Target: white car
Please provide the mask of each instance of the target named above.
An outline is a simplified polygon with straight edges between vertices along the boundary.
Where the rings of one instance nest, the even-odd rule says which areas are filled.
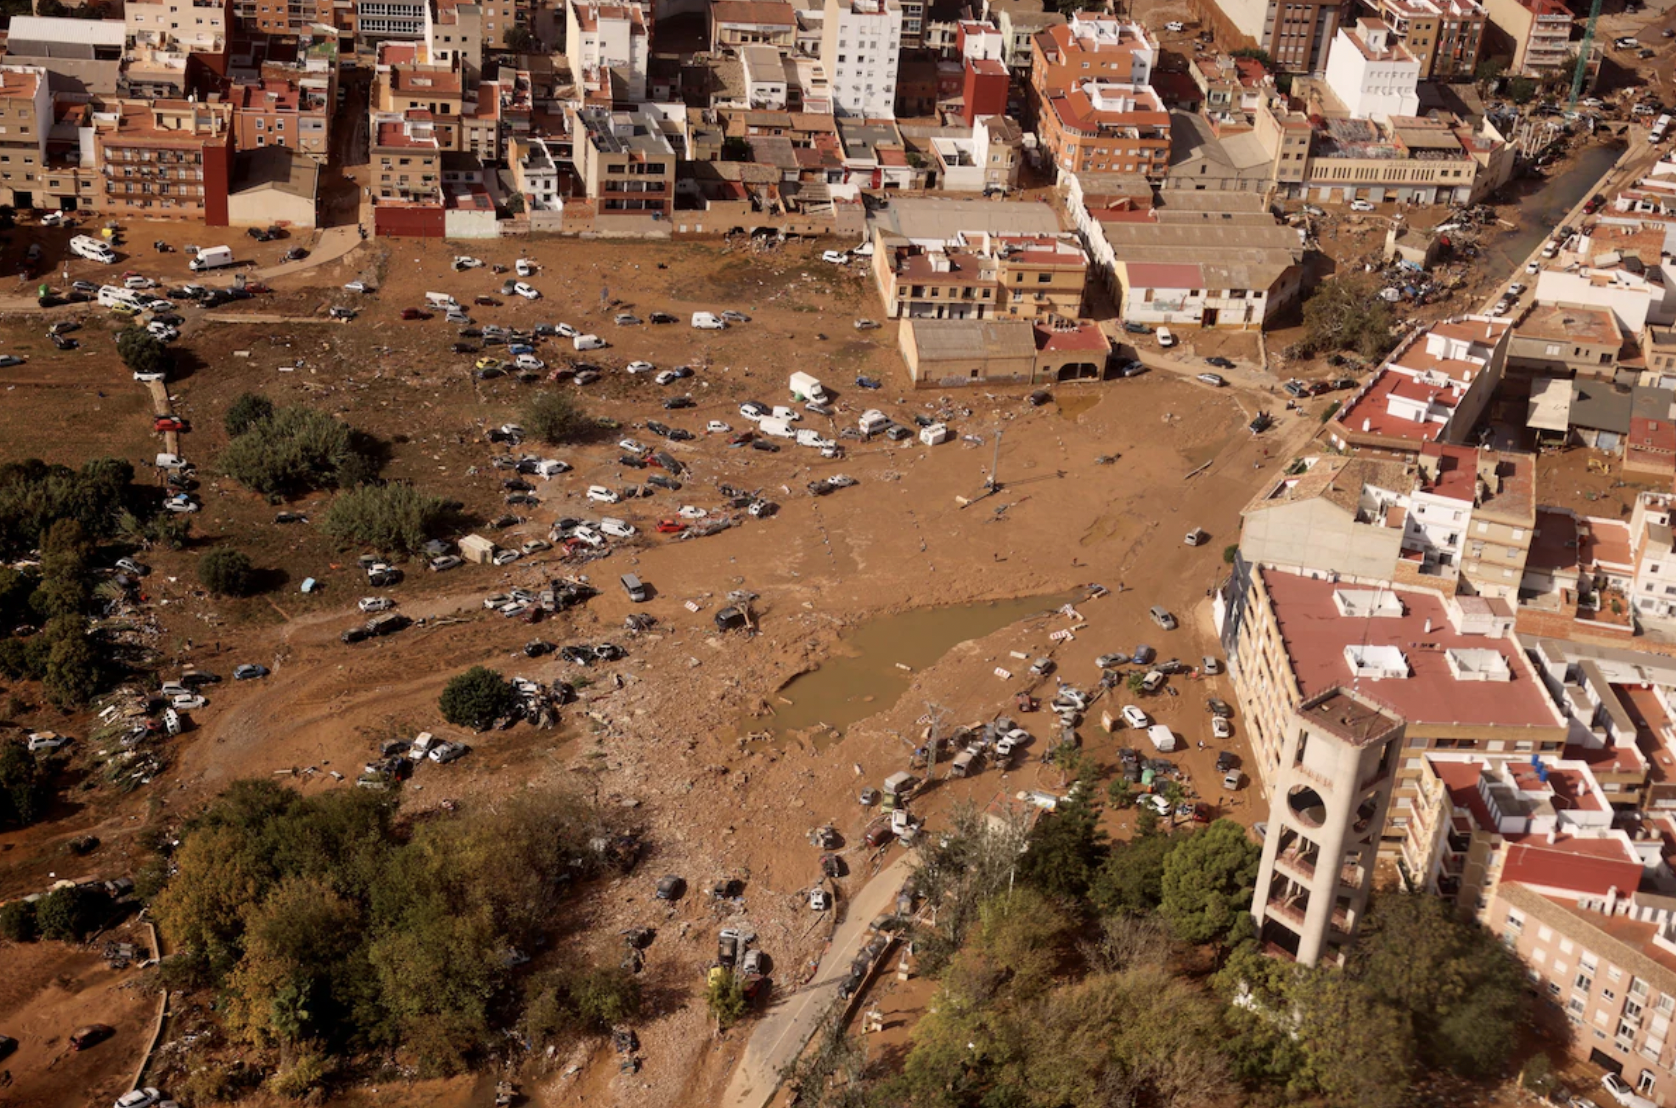
[[[395,607],[395,602],[387,597],[364,597],[358,601],[358,608],[364,613],[376,613],[386,611]]]
[[[1526,287],[1523,283],[1515,282],[1508,286],[1507,293],[1515,297],[1520,296],[1526,291]]]
[[[771,414],[773,418],[793,422],[801,421],[803,415],[795,409],[785,406],[777,405],[772,408]]]
[[[829,263],[837,265],[847,265],[850,261],[848,254],[838,251],[833,251],[829,250],[822,253],[822,260]]]
[[[1167,327],[1159,327],[1156,332],[1156,338],[1159,346],[1166,349],[1174,346],[1177,341]]]
[[[512,563],[522,557],[522,551],[515,549],[503,549],[496,552],[492,558],[492,563],[497,566],[504,566]]]
[[[827,911],[831,906],[831,895],[825,889],[815,888],[810,891],[809,898],[809,906],[813,911],[820,912]]]
[[[171,343],[179,338],[179,331],[165,324],[154,322],[147,326],[147,333],[162,343]]]
[[[1179,21],[1166,22],[1166,30],[1174,33],[1178,33],[1185,30],[1185,24]]]
[[[541,293],[531,285],[520,281],[514,284],[514,290],[516,294],[528,300],[536,300],[541,298]]]
[[[643,360],[637,360],[629,363],[625,368],[627,373],[631,375],[637,375],[642,373],[651,372],[655,370],[654,364]]]
[[[571,537],[595,549],[604,548],[607,544],[606,539],[600,533],[585,526],[578,526],[572,530]]]
[[[515,264],[515,270],[518,277],[525,278],[535,275],[535,264],[527,259],[519,258]]]
[[[44,731],[29,734],[27,738],[27,748],[30,752],[49,751],[60,749],[69,743],[69,739],[54,732]]]
[[[177,497],[170,497],[164,501],[163,508],[168,511],[183,514],[197,512],[200,506],[194,501]]]
[[[723,421],[715,420],[709,420],[705,429],[707,434],[726,434],[731,432],[731,426]]]
[[[537,539],[531,539],[521,544],[520,551],[523,555],[527,556],[547,550],[551,548],[551,544],[545,540]]]
[[[626,452],[637,454],[645,454],[649,452],[649,448],[632,438],[625,438],[617,444],[620,449]]]
[[[1220,388],[1226,386],[1226,380],[1217,374],[1208,372],[1196,374],[1196,379],[1201,382],[1211,386]]]
[[[1233,731],[1231,723],[1222,717],[1213,717],[1212,722],[1213,737],[1217,739],[1228,739],[1232,737]]]
[[[726,328],[726,322],[712,312],[694,312],[691,318],[691,326],[696,329],[713,330],[721,330]]]
[[[149,372],[135,371],[133,374],[133,380],[141,382],[160,382],[165,380],[165,374],[162,372]]]
[[[1617,1103],[1627,1108],[1657,1108],[1656,1102],[1635,1092],[1621,1077],[1612,1073],[1606,1073],[1601,1080],[1602,1085]]]
[[[545,363],[534,355],[526,354],[518,354],[515,360],[516,368],[523,370],[540,370],[545,368]]]
[[[654,378],[654,383],[661,386],[665,386],[683,378],[672,370],[666,370],[656,374]]]
[[[469,256],[456,256],[453,260],[453,264],[456,269],[481,268],[484,263],[479,259]]]
[[[1125,721],[1131,728],[1143,730],[1151,725],[1150,717],[1136,705],[1125,705],[1122,710],[1122,715]]]
[[[614,537],[627,539],[636,536],[637,529],[632,525],[622,520],[604,516],[599,523],[599,528],[604,534]]]
[[[1540,272],[1540,262],[1533,260],[1525,265],[1525,272],[1529,274],[1535,275]]]
[[[206,699],[195,694],[177,694],[171,698],[170,706],[177,710],[191,711],[206,707],[208,703]]]
[[[603,486],[594,485],[589,487],[586,495],[588,500],[603,503],[618,503],[621,498],[617,492]]]
[[[689,505],[684,505],[678,509],[676,514],[684,519],[695,520],[705,518],[708,514],[707,510]]]
[[[364,280],[356,280],[347,283],[343,286],[344,290],[359,293],[369,293],[373,290]]]
[[[561,322],[555,325],[555,331],[560,337],[572,338],[576,337],[579,333],[575,328],[567,323]]]
[[[114,1108],[146,1108],[157,1103],[161,1098],[161,1092],[153,1087],[145,1087],[132,1090],[124,1094],[115,1101]]]
[[[1350,210],[1358,212],[1371,212],[1376,211],[1376,205],[1366,200],[1359,199],[1351,201]]]

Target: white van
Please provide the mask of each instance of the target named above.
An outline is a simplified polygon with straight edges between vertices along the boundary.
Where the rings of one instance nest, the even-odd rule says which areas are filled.
[[[438,292],[426,292],[425,297],[427,306],[439,310],[459,309],[460,305],[452,295]]]
[[[935,423],[920,430],[919,438],[922,444],[929,446],[939,445],[948,440],[948,430],[945,424]]]
[[[859,420],[858,430],[866,437],[884,431],[891,425],[891,420],[880,411],[875,409],[870,409],[863,412]]]
[[[835,445],[832,440],[825,438],[817,431],[810,429],[800,429],[795,432],[795,440],[799,446],[821,449]]]
[[[117,259],[115,253],[109,245],[100,239],[84,235],[79,235],[71,238],[70,245],[72,253],[82,258],[106,264],[113,264]]]
[[[555,459],[544,459],[536,463],[536,474],[544,478],[551,478],[567,471],[572,468],[568,463]]]
[[[97,301],[100,306],[109,308],[121,305],[138,310],[143,307],[138,297],[130,290],[112,285],[105,285],[100,288],[97,297]]]
[[[696,329],[719,330],[726,328],[726,322],[717,315],[709,312],[694,312],[691,318],[691,326]]]
[[[603,349],[609,345],[606,341],[594,334],[579,334],[572,339],[574,350],[583,351]]]
[[[1672,123],[1672,116],[1668,114],[1661,114],[1653,126],[1649,138],[1649,143],[1656,144],[1663,141]]]
[[[231,247],[224,245],[201,249],[188,265],[193,272],[200,272],[216,268],[221,268],[233,265],[235,261]]]
[[[1177,743],[1175,735],[1167,725],[1161,724],[1154,724],[1147,729],[1148,738],[1157,750],[1161,752],[1170,752],[1175,750]]]
[[[786,420],[770,417],[764,417],[758,423],[758,429],[762,434],[771,436],[791,439],[795,437],[795,432],[790,423]]]

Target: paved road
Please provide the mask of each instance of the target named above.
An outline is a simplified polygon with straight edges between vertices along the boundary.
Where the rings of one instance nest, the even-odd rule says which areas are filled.
[[[838,985],[847,975],[849,966],[868,938],[867,925],[892,906],[910,872],[910,854],[904,849],[894,861],[870,881],[848,902],[846,916],[837,928],[810,984],[776,1002],[756,1026],[724,1096],[724,1108],[763,1108],[779,1089],[780,1071],[801,1053],[838,997]]]

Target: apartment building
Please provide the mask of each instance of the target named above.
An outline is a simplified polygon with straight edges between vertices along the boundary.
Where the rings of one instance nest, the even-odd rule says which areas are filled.
[[[1138,173],[1154,178],[1162,177],[1169,167],[1171,119],[1158,96],[1150,87],[1090,81],[1061,94],[1043,100],[1038,126],[1038,135],[1054,164],[1075,174],[1086,171]]]
[[[1494,38],[1494,45],[1486,50],[1487,56],[1510,57],[1509,73],[1539,77],[1559,74],[1574,53],[1571,43],[1573,13],[1562,0],[1485,0],[1488,31]]]
[[[959,232],[946,242],[929,245],[880,231],[875,234],[873,260],[875,278],[887,317],[922,319],[1075,319],[1081,315],[1089,262],[1074,234]]]
[[[1072,14],[1069,22],[1048,27],[1031,38],[1032,59],[1030,77],[1033,111],[1040,112],[1042,102],[1054,95],[1061,95],[1089,81],[1148,86],[1158,59],[1158,45],[1143,25],[1103,13],[1085,11]]]
[[[114,218],[175,219],[215,226],[228,226],[227,199],[231,175],[233,147],[232,107],[228,104],[181,101],[158,101],[150,103],[123,102],[92,114],[95,163],[103,169],[104,188],[97,206]]]
[[[557,162],[545,139],[538,137],[532,137],[524,140],[512,139],[508,145],[508,162],[512,170],[517,191],[524,199],[528,211],[557,211],[562,209],[561,176]]]
[[[1203,18],[1216,32],[1218,42],[1248,42],[1267,53],[1279,69],[1286,72],[1319,74],[1325,71],[1331,44],[1342,19],[1342,0],[1295,0],[1285,3],[1276,3],[1269,0],[1202,0],[1197,6]]]
[[[1003,51],[1002,60],[1012,74],[1021,84],[1027,87],[1034,58],[1034,37],[1054,26],[1067,22],[1066,16],[1055,10],[1047,10],[1043,0],[985,0],[982,16],[993,22],[1002,37]]]
[[[1477,0],[1375,0],[1375,12],[1391,29],[1397,40],[1420,61],[1422,79],[1443,81],[1473,78],[1479,61],[1487,20],[1487,11]]]
[[[1503,375],[1512,328],[1509,322],[1478,316],[1468,316],[1440,323],[1410,335],[1388,358],[1376,375],[1348,398],[1328,426],[1329,439],[1337,448],[1362,447],[1412,454],[1427,442],[1462,442],[1475,426]]]
[[[573,84],[597,95],[591,98],[609,103],[621,100],[640,101],[646,98],[649,67],[649,30],[645,10],[636,3],[603,3],[596,0],[570,0],[566,5],[567,50]]]
[[[662,222],[665,229],[672,210],[677,155],[656,116],[638,112],[612,112],[597,108],[574,109],[573,123],[575,168],[589,199],[596,207],[596,224],[603,230],[614,223],[625,224],[636,218]]]
[[[1516,601],[1535,527],[1534,458],[1429,441],[1418,449],[1416,482],[1409,495],[1402,543],[1403,555],[1423,575],[1463,581],[1478,595]]]
[[[1392,199],[1417,205],[1473,203],[1510,180],[1514,165],[1514,152],[1487,120],[1477,133],[1450,118],[1421,118],[1406,116],[1384,120],[1337,118],[1320,119],[1313,128],[1309,155],[1298,180],[1283,187],[1283,195],[1329,202],[1369,199],[1375,202]],[[1260,137],[1277,133],[1258,127]]]
[[[514,32],[519,29],[528,30],[529,14],[529,5],[518,0],[480,0],[482,40],[485,49],[507,50],[512,46]]]
[[[52,99],[49,89],[49,74],[42,67],[0,66],[0,195],[5,203],[19,209],[35,208],[38,199],[45,201],[42,177],[47,168],[47,140],[53,121]]]
[[[484,40],[483,8],[477,3],[460,0],[432,0],[424,6],[424,25],[425,57],[428,63],[443,68],[459,68],[462,82],[469,87],[481,77]]]
[[[784,0],[715,0],[710,7],[711,52],[716,53],[733,53],[746,46],[757,45],[771,46],[784,51],[794,50],[796,43],[796,22],[794,6]]]
[[[10,20],[5,59],[7,65],[43,68],[49,73],[50,92],[96,95],[116,95],[121,78],[127,30],[122,20],[91,20],[66,17],[41,17],[19,15]]]
[[[1416,469],[1412,464],[1369,457],[1328,455],[1303,457],[1299,471],[1286,473],[1259,494],[1243,509],[1239,544],[1242,558],[1249,564],[1268,566],[1296,573],[1312,572],[1338,576],[1353,581],[1380,581],[1392,578],[1402,551],[1407,511],[1404,502],[1414,483]]]
[[[839,116],[878,119],[894,119],[899,57],[902,47],[902,10],[897,0],[826,0],[820,52],[821,65],[830,83],[834,113]]]
[[[1403,760],[1397,768],[1390,816],[1380,834],[1381,852],[1399,853],[1416,796],[1421,759],[1428,750],[1474,751],[1496,761],[1523,760],[1564,751],[1571,730],[1553,695],[1511,635],[1513,608],[1507,601],[1451,594],[1429,579],[1397,571],[1420,587],[1380,580],[1353,582],[1253,565],[1240,556],[1212,606],[1254,756],[1248,769],[1271,797],[1278,795],[1299,704],[1349,683],[1374,704],[1404,722]]]
[[[179,54],[183,63],[185,54],[223,54],[227,49],[233,18],[232,0],[128,0],[123,9],[125,32],[131,48],[140,56],[155,52]]]
[[[237,147],[241,150],[251,150],[270,145],[291,147],[323,164],[328,160],[330,152],[330,125],[334,109],[332,90],[335,74],[316,78],[306,78],[299,82],[285,79],[267,79],[234,85],[230,93]]]
[[[1328,88],[1353,118],[1413,116],[1419,113],[1417,87],[1422,68],[1420,61],[1403,46],[1383,20],[1362,18],[1352,27],[1340,27],[1334,39],[1326,70],[1325,80]]]
[[[1385,823],[1394,772],[1403,750],[1405,721],[1353,687],[1339,685],[1300,702],[1286,720],[1268,789],[1269,815],[1252,905],[1259,940],[1265,949],[1305,965],[1341,962],[1358,929],[1372,890],[1379,830]],[[1367,648],[1351,662],[1352,670],[1382,665],[1377,648]]]
[[[441,155],[445,148],[437,138],[435,124],[421,112],[412,117],[381,118],[374,121],[371,142],[371,162],[373,170],[375,201],[388,201],[401,204],[441,205]]]
[[[1219,130],[1231,124],[1254,126],[1256,114],[1273,92],[1272,78],[1259,59],[1220,54],[1195,58],[1188,71],[1202,98],[1201,113]],[[1303,150],[1307,156],[1307,139]]]
[[[1516,325],[1509,348],[1508,369],[1533,375],[1554,376],[1578,376],[1609,380],[1614,377],[1618,358],[1624,343],[1624,335],[1610,309],[1565,303],[1534,305]],[[1676,355],[1671,364],[1676,367]]]
[[[413,39],[423,38],[427,15],[426,0],[356,0],[356,24],[358,37],[370,40],[398,38]]]

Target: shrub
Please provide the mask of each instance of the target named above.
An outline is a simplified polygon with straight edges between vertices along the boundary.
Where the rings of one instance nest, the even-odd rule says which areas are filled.
[[[728,970],[722,969],[713,976],[706,988],[706,1003],[719,1028],[725,1030],[739,1021],[747,1011],[747,1003],[744,995],[742,978]]]
[[[270,417],[253,424],[232,440],[220,460],[221,470],[251,489],[271,495],[289,495],[320,488],[347,486],[365,478],[376,465],[363,455],[367,453],[346,425],[324,413],[306,407],[294,406],[277,409]]]
[[[15,942],[33,942],[39,937],[36,907],[36,903],[19,899],[0,906],[0,937]]]
[[[73,710],[85,706],[99,690],[101,681],[99,660],[86,633],[81,617],[60,617],[51,621],[42,636],[49,644],[42,682],[45,695],[55,706],[65,710]]]
[[[568,394],[548,391],[535,394],[525,406],[522,416],[523,424],[531,434],[548,443],[567,443],[576,441],[590,425],[590,419]]]
[[[126,367],[134,373],[167,373],[172,365],[172,356],[166,346],[156,338],[140,327],[131,326],[118,333],[116,340],[117,351]]]
[[[243,553],[235,550],[223,548],[210,551],[199,560],[197,572],[200,582],[214,595],[235,597],[248,595],[252,588],[254,572],[250,559]]]
[[[45,939],[79,942],[102,924],[109,898],[90,889],[74,887],[64,887],[52,891],[36,903],[36,916],[40,934]]]
[[[1225,546],[1223,553],[1223,560],[1226,565],[1233,565],[1237,557],[1239,550],[1239,545],[1236,543]]]
[[[337,539],[402,554],[411,554],[419,550],[428,539],[435,538],[447,528],[451,514],[445,501],[403,484],[363,485],[338,496],[328,511],[324,524],[325,531]]]
[[[27,826],[40,816],[50,800],[49,776],[39,761],[19,743],[7,742],[0,750],[0,827],[13,826]]]
[[[482,666],[475,666],[449,680],[439,699],[439,707],[443,718],[453,725],[482,730],[510,712],[517,703],[517,697],[509,682],[501,674]]]
[[[237,397],[229,408],[224,418],[225,428],[230,439],[243,434],[257,424],[265,421],[273,416],[275,409],[273,402],[263,394],[246,392]]]

